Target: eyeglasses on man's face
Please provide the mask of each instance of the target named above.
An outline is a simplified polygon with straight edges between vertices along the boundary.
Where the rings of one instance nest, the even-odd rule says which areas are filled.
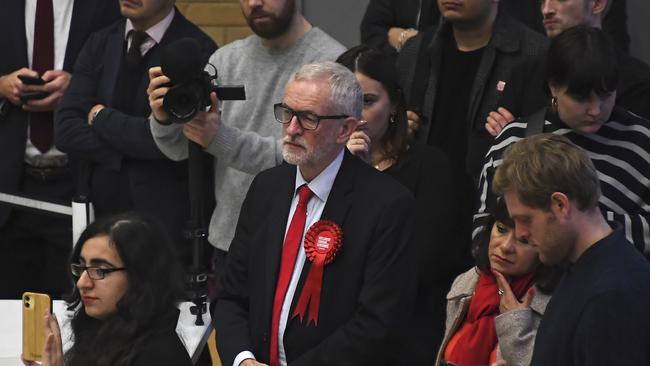
[[[274,115],[277,121],[283,124],[289,124],[295,115],[300,125],[304,130],[316,130],[320,121],[326,119],[341,119],[348,118],[348,115],[326,115],[322,116],[309,112],[304,112],[296,111],[280,103],[274,104]]]
[[[72,275],[77,278],[81,277],[84,271],[88,274],[89,278],[96,280],[100,280],[104,279],[107,274],[118,271],[126,270],[126,268],[111,268],[93,267],[89,267],[79,264],[71,264],[70,267]]]

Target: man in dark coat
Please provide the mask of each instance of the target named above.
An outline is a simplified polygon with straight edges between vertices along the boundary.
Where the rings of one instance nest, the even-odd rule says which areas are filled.
[[[413,199],[406,188],[349,153],[345,148],[349,135],[354,131],[362,110],[362,93],[354,75],[342,65],[326,62],[305,65],[289,80],[282,103],[275,105],[275,118],[284,125],[283,154],[286,163],[256,175],[243,204],[225,271],[221,278],[214,317],[219,352],[224,365],[251,365],[385,365],[393,338],[413,298],[415,277],[411,230]]]
[[[209,37],[174,8],[175,0],[149,0],[136,4],[126,1],[120,3],[124,18],[91,36],[82,50],[76,64],[70,85],[60,105],[55,122],[56,146],[86,169],[76,171],[80,175],[87,175],[85,182],[88,186],[90,199],[94,205],[98,216],[132,210],[147,214],[160,221],[174,240],[177,247],[183,254],[183,228],[189,216],[188,173],[186,161],[172,162],[157,148],[149,128],[148,118],[151,113],[148,101],[149,67],[160,66],[163,49],[176,40],[189,37],[198,40],[201,60],[197,60],[196,64],[204,64],[217,47]]]
[[[521,24],[499,11],[498,2],[491,0],[468,0],[457,2],[447,2],[441,0],[437,3],[444,20],[435,33],[425,31],[407,42],[398,57],[398,68],[409,111],[409,126],[415,133],[415,138],[423,143],[437,147],[447,154],[452,166],[455,199],[461,212],[461,219],[456,225],[457,241],[449,244],[461,247],[465,258],[448,277],[453,278],[472,263],[469,253],[473,200],[483,157],[494,139],[484,127],[489,112],[501,106],[503,94],[508,92],[512,81],[518,78],[527,78],[535,76],[514,74],[515,67],[536,55],[545,53],[548,41],[541,35]],[[532,113],[543,105],[544,98],[539,96],[537,104],[530,106],[515,101],[511,104],[525,112]]]
[[[89,0],[79,1],[66,0],[56,2],[56,8],[51,1],[35,0],[2,0],[0,16],[0,121],[0,193],[17,194],[52,202],[59,202],[69,205],[73,196],[74,186],[71,171],[71,163],[66,155],[53,146],[52,115],[68,85],[73,66],[84,43],[91,33],[119,19],[118,1]],[[25,290],[47,292],[57,298],[71,288],[66,262],[72,245],[72,224],[69,218],[55,217],[39,212],[22,211],[0,203],[0,279],[0,298],[19,298]],[[18,75],[42,78],[44,85],[29,85],[19,80]],[[20,94],[44,92],[47,96],[27,101],[21,100]]]
[[[588,154],[563,136],[555,134],[539,134],[520,141],[508,148],[501,164],[497,169],[493,184],[495,193],[503,195],[514,224],[516,238],[537,248],[542,264],[566,266],[566,271],[548,304],[537,333],[531,366],[550,365],[565,366],[582,365],[650,365],[650,351],[646,345],[650,335],[650,318],[647,313],[650,303],[650,265],[625,237],[620,227],[612,227],[606,220],[598,206],[601,191],[599,176]]]

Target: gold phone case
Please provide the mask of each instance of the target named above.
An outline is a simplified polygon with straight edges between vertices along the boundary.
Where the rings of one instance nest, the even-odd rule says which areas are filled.
[[[23,339],[22,357],[26,360],[35,361],[40,361],[42,358],[42,354],[44,347],[45,339],[44,318],[45,314],[51,313],[51,309],[52,303],[49,295],[39,293],[25,292],[22,297]]]

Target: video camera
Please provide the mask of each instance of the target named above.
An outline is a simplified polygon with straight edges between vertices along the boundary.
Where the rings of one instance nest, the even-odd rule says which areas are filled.
[[[162,72],[171,79],[170,87],[163,99],[163,108],[169,114],[171,122],[178,123],[185,123],[192,119],[198,112],[203,110],[211,104],[210,93],[214,91],[220,100],[246,100],[244,85],[228,86],[220,86],[216,85],[217,69],[212,76],[203,69],[200,47],[197,41],[191,38],[184,38],[169,44],[163,51],[161,62]]]

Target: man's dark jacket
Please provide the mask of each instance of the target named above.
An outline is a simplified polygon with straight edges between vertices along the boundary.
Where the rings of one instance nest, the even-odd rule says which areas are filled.
[[[470,100],[467,109],[466,121],[468,129],[468,149],[466,161],[467,172],[476,180],[478,176],[483,157],[494,139],[484,128],[488,114],[501,106],[501,98],[511,79],[537,77],[533,75],[512,74],[512,70],[527,59],[546,52],[548,41],[545,37],[503,14],[499,14],[495,20],[492,36],[483,53],[470,94]],[[435,133],[437,125],[448,123],[448,121],[432,121],[440,86],[438,85],[444,39],[451,39],[453,30],[450,22],[444,20],[434,35],[423,33],[409,40],[398,56],[398,69],[409,109],[420,111],[422,118],[422,124],[415,138],[426,144],[431,130]],[[538,103],[529,110],[516,111],[525,114],[532,113],[544,105]],[[534,90],[529,92],[542,94],[543,91]]]
[[[114,213],[114,201],[127,194],[133,205],[131,209],[149,214],[158,219],[178,237],[188,216],[187,162],[172,162],[159,151],[151,134],[148,117],[150,112],[147,89],[149,83],[148,68],[160,65],[162,49],[171,42],[186,37],[196,38],[201,48],[202,65],[217,48],[213,41],[197,27],[184,18],[177,9],[172,22],[158,45],[149,50],[142,61],[146,63],[139,77],[131,81],[137,85],[134,98],[129,105],[132,113],[128,114],[115,108],[116,101],[124,91],[116,90],[121,70],[122,56],[125,51],[125,18],[91,36],[80,53],[69,87],[61,102],[55,118],[55,141],[57,148],[66,153],[73,159],[85,163],[78,165],[89,167],[90,198],[99,213]],[[107,107],[99,113],[91,126],[87,123],[89,110],[98,103]]]
[[[19,193],[23,178],[23,171],[28,127],[27,118],[28,114],[19,107],[13,105],[7,100],[0,99],[0,104],[5,104],[0,119],[0,192],[7,193]],[[88,37],[91,33],[112,23],[120,17],[119,8],[117,1],[82,0],[74,2],[69,33],[63,66],[63,70],[73,72],[73,66],[82,47]],[[0,75],[9,74],[24,67],[28,69],[27,42],[25,32],[25,0],[2,0],[0,15],[0,49],[3,53],[0,57]],[[9,207],[0,205],[0,228],[4,225],[11,211]]]
[[[388,176],[379,172],[346,151],[320,219],[332,220],[341,227],[343,240],[340,252],[324,270],[318,325],[301,323],[298,317],[289,320],[283,337],[289,366],[354,365],[388,365],[387,354],[392,351],[390,337],[395,337],[396,328],[409,317],[415,283],[415,255],[411,233],[414,201],[408,190]],[[252,351],[259,362],[268,363],[273,302],[286,227],[295,186],[296,167],[285,163],[258,174],[253,181],[243,204],[225,271],[221,278],[214,318],[219,352],[223,365],[231,365],[238,353],[245,350]],[[301,274],[290,310],[292,315],[311,265],[307,259]]]

